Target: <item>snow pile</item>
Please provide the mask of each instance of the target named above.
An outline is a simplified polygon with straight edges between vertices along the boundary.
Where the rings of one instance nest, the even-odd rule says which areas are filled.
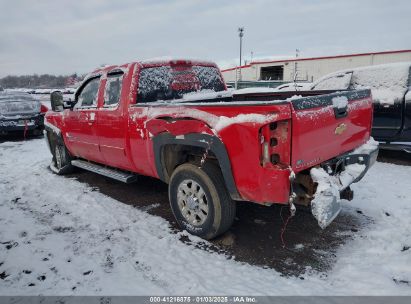
[[[333,97],[332,100],[333,107],[340,109],[346,108],[348,104],[348,98],[345,96],[336,96],[338,97]]]

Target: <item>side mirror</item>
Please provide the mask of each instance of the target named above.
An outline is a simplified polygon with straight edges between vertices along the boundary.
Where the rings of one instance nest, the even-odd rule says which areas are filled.
[[[63,95],[62,92],[58,91],[55,91],[50,94],[51,106],[53,111],[59,112],[63,111],[64,107]]]

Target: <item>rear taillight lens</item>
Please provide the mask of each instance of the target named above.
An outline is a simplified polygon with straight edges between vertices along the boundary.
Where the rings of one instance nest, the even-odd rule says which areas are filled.
[[[290,133],[290,125],[288,120],[281,121],[273,122],[264,126],[260,129],[261,149],[261,164],[263,167],[282,166],[290,166],[290,148],[291,144]]]
[[[41,113],[45,113],[49,110],[48,107],[42,104],[41,103],[40,111]]]

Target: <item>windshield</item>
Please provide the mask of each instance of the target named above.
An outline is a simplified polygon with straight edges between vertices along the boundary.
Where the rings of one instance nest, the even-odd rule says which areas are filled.
[[[185,94],[192,92],[205,90],[218,92],[225,90],[224,82],[218,69],[214,67],[200,66],[178,65],[180,66],[166,66],[147,68],[143,68],[140,73],[137,99],[139,103],[144,103],[162,100],[180,99]]]

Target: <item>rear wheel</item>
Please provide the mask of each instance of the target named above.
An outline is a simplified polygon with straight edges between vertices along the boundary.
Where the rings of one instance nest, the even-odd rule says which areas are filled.
[[[177,221],[181,228],[186,230],[190,233],[206,239],[211,239],[223,233],[229,229],[233,222],[235,215],[235,203],[230,197],[225,187],[225,184],[219,168],[211,164],[205,164],[201,169],[197,166],[189,162],[178,167],[172,174],[169,185],[169,199],[173,213]]]

